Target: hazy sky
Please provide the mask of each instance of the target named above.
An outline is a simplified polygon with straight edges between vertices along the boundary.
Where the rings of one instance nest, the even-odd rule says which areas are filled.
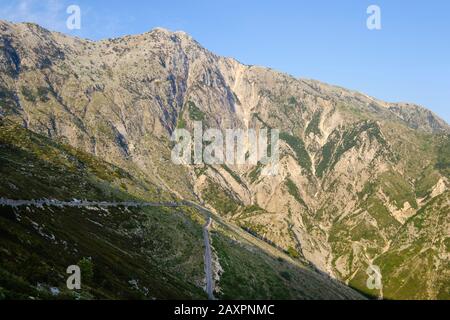
[[[262,65],[283,71],[298,77],[311,78],[357,90],[390,102],[414,102],[428,107],[450,122],[450,0],[417,1],[397,0],[349,0],[337,1],[327,0],[293,1],[243,0],[238,1],[210,0],[174,0],[170,1],[142,0],[115,1],[111,0],[80,1],[52,0],[2,0],[0,4],[0,18],[12,21],[33,21],[53,30],[93,39],[116,37],[121,35],[141,33],[159,26],[172,30],[185,30],[208,49],[220,55],[233,57],[246,64]],[[66,28],[67,8],[71,3],[81,7],[81,30],[71,31]],[[381,30],[367,30],[367,7],[373,4],[381,8]]]

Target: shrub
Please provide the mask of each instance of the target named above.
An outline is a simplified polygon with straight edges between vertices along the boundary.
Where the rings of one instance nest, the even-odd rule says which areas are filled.
[[[81,273],[82,281],[88,282],[88,283],[92,281],[94,274],[94,266],[92,260],[92,258],[88,257],[83,257],[77,264],[80,268]]]
[[[291,245],[287,250],[288,255],[295,259],[297,259],[301,256],[300,255],[296,249],[294,249]]]
[[[21,90],[21,92],[25,99],[26,100],[30,102],[36,102],[36,98],[33,92],[30,88],[26,87],[22,87]]]

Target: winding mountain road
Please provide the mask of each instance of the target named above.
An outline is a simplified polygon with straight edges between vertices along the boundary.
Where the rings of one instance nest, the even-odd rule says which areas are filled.
[[[210,239],[210,228],[213,221],[219,225],[227,227],[241,237],[245,241],[259,247],[262,250],[274,257],[278,257],[289,262],[305,272],[309,270],[308,277],[324,279],[328,280],[331,288],[335,288],[342,285],[339,281],[333,279],[317,270],[314,272],[298,260],[293,259],[283,252],[260,239],[252,235],[241,228],[231,223],[226,222],[214,212],[194,202],[188,200],[184,200],[180,202],[145,202],[129,201],[119,202],[97,201],[90,201],[73,199],[72,201],[61,201],[53,199],[23,200],[16,200],[0,197],[0,207],[5,206],[14,207],[33,206],[41,208],[45,206],[58,207],[76,207],[80,208],[85,207],[116,207],[120,206],[125,207],[193,207],[199,210],[207,220],[203,228],[203,238],[205,250],[204,257],[204,266],[206,283],[205,290],[209,299],[214,300],[215,281],[213,280],[212,263],[212,253]],[[363,296],[355,295],[359,298],[363,298]],[[347,287],[349,291],[353,290]]]
[[[127,207],[179,207],[187,205],[183,203],[171,202],[147,202],[127,201],[119,202],[97,201],[76,200],[68,201],[63,201],[52,199],[23,200],[16,200],[12,199],[0,198],[0,206],[6,206],[15,207],[28,206],[41,207],[45,206],[64,207],[90,207],[94,206],[103,207],[120,207],[118,206]]]
[[[0,206],[16,207],[31,206],[41,208],[44,206],[85,208],[97,206],[106,208],[111,207],[161,207],[177,207],[188,206],[195,207],[204,213],[208,218],[207,222],[203,227],[203,236],[205,251],[204,258],[206,285],[205,290],[210,300],[214,300],[214,284],[212,272],[212,260],[210,238],[209,233],[209,229],[212,223],[212,219],[208,210],[196,204],[189,201],[184,201],[180,203],[174,202],[142,202],[130,201],[120,202],[98,201],[75,200],[69,201],[63,201],[52,199],[20,200],[0,198]]]
[[[204,225],[203,229],[203,233],[205,250],[204,261],[205,266],[206,286],[206,290],[205,288],[209,300],[214,300],[214,285],[212,273],[212,264],[211,249],[209,233],[209,229],[211,225],[212,221],[212,217],[208,217],[208,222]]]

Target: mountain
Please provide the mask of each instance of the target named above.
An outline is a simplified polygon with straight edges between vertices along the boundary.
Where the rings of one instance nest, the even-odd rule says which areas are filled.
[[[392,299],[450,299],[449,222],[450,127],[428,109],[412,104],[384,102],[360,93],[312,80],[300,79],[266,68],[244,65],[233,59],[218,56],[205,49],[187,34],[159,28],[144,34],[94,42],[48,31],[34,24],[13,24],[0,21],[0,117],[58,144],[65,146],[126,173],[134,182],[123,181],[123,191],[138,199],[151,200],[160,199],[201,203],[226,225],[244,238],[251,234],[255,246],[285,251],[293,262],[311,266],[320,274],[325,273],[370,296]],[[281,142],[278,175],[263,176],[265,165],[175,165],[171,160],[172,134],[178,127],[193,132],[195,121],[202,121],[204,128],[279,129]],[[217,282],[218,287],[238,288],[237,283],[247,283],[235,268],[246,266],[251,269],[254,257],[235,248],[233,240],[215,241],[213,234],[213,244],[224,272]],[[382,289],[368,290],[366,269],[373,264],[380,267],[383,283]],[[30,186],[25,184],[13,193],[14,198],[31,198]],[[226,244],[244,262],[237,264],[219,248]],[[228,298],[255,297],[246,290],[224,294]],[[48,192],[45,196],[57,198],[59,187]],[[76,196],[83,198],[85,190],[82,186]],[[117,183],[107,181],[108,188],[117,188]],[[307,296],[312,297],[314,291],[309,287]],[[271,278],[272,283],[279,283],[279,277]]]
[[[44,136],[32,132],[9,120],[0,120],[0,174],[2,178],[0,205],[1,212],[0,219],[0,299],[206,299],[203,244],[202,229],[207,217],[203,210],[186,204],[174,205],[157,205],[167,203],[170,196],[119,168],[65,144],[57,143]],[[316,271],[307,263],[292,259],[281,251],[274,248],[215,217],[211,239],[213,247],[213,274],[216,279],[215,294],[217,298],[288,299],[363,299],[360,294]],[[66,286],[66,268],[71,265],[79,265],[82,272],[81,291],[68,290]],[[133,206],[149,202],[155,206]],[[90,203],[83,205],[84,200],[75,199],[89,199]]]

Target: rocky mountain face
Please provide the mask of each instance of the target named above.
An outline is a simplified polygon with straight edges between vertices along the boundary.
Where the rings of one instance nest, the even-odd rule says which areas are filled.
[[[205,210],[182,202],[160,202],[168,196],[126,171],[89,154],[30,131],[9,120],[0,119],[0,242],[0,300],[7,299],[206,299],[203,227],[209,219],[210,213],[205,214]],[[222,299],[365,299],[361,294],[315,270],[309,264],[295,259],[215,216],[209,239],[213,249],[211,256],[214,297]],[[67,267],[77,265],[81,271],[81,288],[71,291],[66,284],[68,278]]]
[[[148,187],[135,189],[145,198],[147,189],[157,190],[146,197],[182,199],[201,202],[226,220],[290,254],[293,259],[311,262],[319,269],[369,295],[391,299],[450,299],[450,127],[433,113],[417,105],[387,103],[360,93],[310,80],[298,79],[267,68],[243,65],[233,59],[220,57],[208,51],[185,33],[156,29],[145,34],[94,42],[47,31],[36,25],[0,22],[0,116],[21,125],[27,129],[88,153],[128,172]],[[174,165],[171,160],[171,135],[177,127],[193,131],[195,121],[202,121],[204,128],[278,129],[280,133],[279,174],[272,176],[263,175],[264,165]],[[372,290],[366,287],[367,270],[370,265],[380,266],[384,287]]]

